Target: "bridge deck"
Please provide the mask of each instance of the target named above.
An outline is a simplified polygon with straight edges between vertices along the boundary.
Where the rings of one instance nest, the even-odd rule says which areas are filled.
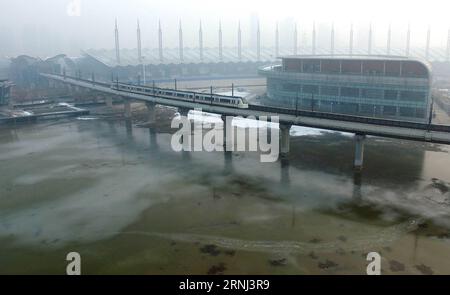
[[[391,120],[379,119],[345,115],[299,110],[299,111],[288,109],[252,105],[247,109],[242,109],[236,108],[176,99],[175,97],[170,97],[159,95],[145,94],[121,91],[111,89],[110,83],[97,82],[54,75],[42,74],[43,76],[56,81],[113,95],[117,95],[130,99],[156,103],[158,104],[182,108],[195,109],[202,109],[203,111],[225,115],[249,117],[248,116],[260,117],[263,116],[278,116],[280,123],[285,124],[303,126],[323,129],[370,135],[419,141],[446,144],[450,144],[450,126]]]

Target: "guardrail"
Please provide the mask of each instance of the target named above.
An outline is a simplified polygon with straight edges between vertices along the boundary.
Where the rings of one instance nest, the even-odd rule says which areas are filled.
[[[249,105],[249,109],[259,111],[292,115],[299,117],[303,116],[306,117],[343,121],[349,122],[369,124],[376,125],[417,129],[431,131],[450,132],[450,126],[444,125],[429,124],[416,122],[394,120],[384,119],[380,119],[368,117],[354,116],[350,115],[321,112],[301,110],[290,109],[275,107],[256,105]]]

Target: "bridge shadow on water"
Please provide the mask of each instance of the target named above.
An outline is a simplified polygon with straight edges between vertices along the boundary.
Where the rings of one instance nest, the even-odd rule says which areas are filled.
[[[377,220],[386,215],[386,211],[401,219],[411,216],[409,212],[404,211],[399,204],[406,201],[407,195],[419,189],[421,181],[431,181],[423,178],[425,155],[426,151],[439,151],[438,146],[406,141],[370,137],[366,140],[363,170],[359,173],[353,170],[354,142],[353,136],[338,133],[324,132],[319,135],[308,135],[291,137],[290,155],[280,159],[275,163],[259,163],[259,153],[213,152],[174,152],[170,146],[170,134],[156,128],[136,128],[129,122],[104,122],[100,120],[88,126],[79,123],[80,130],[88,129],[96,136],[112,142],[125,154],[139,152],[141,160],[151,165],[172,167],[188,183],[198,183],[209,188],[213,197],[216,191],[224,190],[236,195],[243,196],[247,194],[266,200],[287,202],[295,206],[311,206],[324,213],[352,219]]]

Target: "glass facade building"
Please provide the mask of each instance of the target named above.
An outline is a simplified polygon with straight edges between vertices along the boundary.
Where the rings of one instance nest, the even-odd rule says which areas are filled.
[[[431,66],[425,62],[405,57],[389,56],[335,56],[315,56],[290,56],[282,57],[281,65],[269,66],[259,69],[259,74],[267,77],[267,94],[263,102],[269,105],[298,109],[372,117],[423,122],[427,122],[430,113],[431,103]]]

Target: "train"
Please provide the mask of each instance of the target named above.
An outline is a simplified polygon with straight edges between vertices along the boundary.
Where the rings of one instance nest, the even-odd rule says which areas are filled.
[[[228,107],[247,109],[249,106],[247,101],[243,97],[237,96],[228,96],[216,94],[204,93],[187,91],[179,90],[167,89],[155,87],[139,86],[129,84],[119,83],[111,83],[111,89],[118,91],[124,91],[139,94],[155,96],[172,99],[182,100],[196,103],[205,104],[209,104],[220,105]]]

